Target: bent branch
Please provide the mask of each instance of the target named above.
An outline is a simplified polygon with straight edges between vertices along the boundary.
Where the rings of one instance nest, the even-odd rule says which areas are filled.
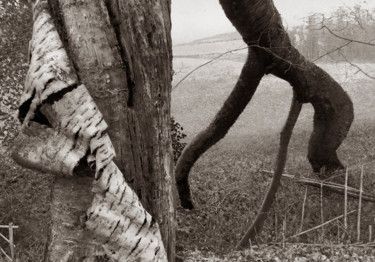
[[[349,97],[339,84],[329,75],[323,70],[303,57],[292,45],[288,35],[282,25],[281,17],[274,5],[272,0],[260,0],[252,1],[238,0],[239,1],[219,0],[228,18],[236,28],[248,45],[258,45],[265,49],[264,54],[268,62],[267,67],[269,72],[289,82],[292,86],[299,101],[305,103],[311,103],[315,109],[314,122],[314,129],[309,142],[308,158],[315,172],[319,172],[324,167],[329,171],[339,168],[344,168],[337,156],[336,151],[346,136],[353,120],[353,106]]]
[[[264,61],[256,52],[249,50],[248,58],[243,68],[240,76],[233,90],[214,119],[207,128],[199,133],[193,140],[183,151],[176,165],[175,171],[176,181],[182,207],[189,209],[193,209],[193,204],[191,198],[190,188],[188,180],[189,173],[196,160],[213,145],[223,138],[251,99],[260,81],[264,74]]]

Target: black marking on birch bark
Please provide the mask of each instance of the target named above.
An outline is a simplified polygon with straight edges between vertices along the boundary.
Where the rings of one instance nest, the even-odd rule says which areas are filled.
[[[124,232],[128,231],[130,227],[133,223],[133,221],[137,218],[130,219],[132,218],[129,218],[129,222],[126,228],[123,232]],[[127,209],[125,208],[122,214],[124,214],[125,211]],[[132,202],[131,202],[130,206],[134,203]]]
[[[148,242],[147,246],[140,249],[138,251],[134,256],[134,257],[138,257],[140,253],[144,251],[144,250],[148,250],[148,249],[151,244],[151,242]]]
[[[42,125],[47,126],[47,127],[52,128],[52,126],[48,119],[41,113],[40,109],[42,105],[38,105],[34,113],[34,116],[29,120],[35,122],[36,122]]]
[[[147,223],[147,213],[145,209],[144,211],[145,218],[143,222],[143,223],[137,232],[135,236],[139,235],[139,234],[143,228]]]
[[[103,155],[107,153],[109,151],[105,148],[103,148],[99,150],[98,153],[103,154]]]
[[[150,222],[150,227],[151,229],[154,225],[156,221],[152,216],[151,224]]]
[[[32,101],[33,100],[35,96],[36,90],[34,89],[32,94],[30,98],[20,105],[18,111],[18,119],[22,124],[30,108]]]
[[[68,87],[61,90],[48,96],[43,102],[43,103],[51,105],[55,102],[59,101],[60,100],[68,93],[72,91],[78,87],[75,83],[74,85],[68,86]],[[54,80],[53,78],[52,82]],[[48,85],[48,82],[47,83]]]
[[[108,134],[106,133],[108,132],[105,131],[101,132],[99,138],[98,136],[98,140],[102,139],[102,138]],[[103,147],[101,146],[97,147],[99,148]],[[103,117],[102,120],[100,121],[103,121]]]
[[[105,191],[103,195],[105,195],[109,190],[110,184],[109,186],[110,182],[110,179],[111,181],[112,175],[114,173],[111,172],[108,177],[107,181],[106,182],[106,186],[108,187]]]
[[[109,210],[112,210],[114,203],[114,201],[112,201],[110,205]]]
[[[100,169],[99,169],[95,176],[95,180],[98,181],[101,177],[103,173],[104,167]]]
[[[101,144],[101,145],[94,149],[92,153],[94,156],[96,155],[97,151],[101,148],[105,146],[105,144]]]
[[[88,165],[86,160],[89,153],[89,151],[88,149],[84,157],[80,159],[80,160],[73,170],[73,175],[80,177],[94,177],[95,175],[95,170],[92,170]]]
[[[43,72],[43,74],[39,74],[36,79],[37,80],[38,80],[44,76],[44,74],[47,74],[52,72],[50,71],[45,71],[47,72]],[[42,58],[43,57],[39,57],[38,59]]]
[[[72,148],[75,149],[76,148],[79,137],[79,133],[81,129],[81,126],[74,134],[74,143]],[[86,154],[87,156],[87,153]]]
[[[105,1],[105,5],[107,9],[110,23],[113,28],[114,28],[114,32],[116,37],[117,43],[118,48],[120,53],[121,59],[124,65],[125,69],[126,77],[128,92],[128,99],[127,103],[128,107],[132,107],[133,105],[133,96],[135,85],[134,80],[134,76],[131,64],[131,58],[128,53],[125,46],[122,45],[121,40],[121,31],[119,27],[120,23],[115,10],[119,10],[119,9],[118,5],[116,9],[112,8],[110,1],[106,0]],[[111,2],[115,2],[118,4],[116,0]]]
[[[49,38],[47,38],[47,35],[46,33],[44,37],[39,43],[39,45],[43,45],[44,41]]]
[[[116,225],[110,234],[107,240],[104,244],[107,244],[110,240],[112,236],[118,227],[120,223],[120,220],[119,219],[117,223],[116,224]],[[112,204],[110,205],[113,205],[113,201]]]
[[[44,48],[46,47],[40,44],[42,43],[33,43],[38,45],[33,49],[33,52],[37,57],[36,61],[40,61],[43,57],[44,59],[45,54],[51,52],[51,50]],[[48,34],[56,29],[52,28],[47,31],[48,32],[43,32],[43,34],[49,35]],[[59,48],[54,47],[53,51],[55,51],[60,50],[65,48],[62,46],[57,47]],[[51,39],[47,37],[48,41],[49,40]]]
[[[95,131],[96,132],[92,135],[91,139],[97,136],[98,134],[101,130],[99,130]]]
[[[155,257],[157,255],[160,250],[160,246],[156,248],[155,253]]]
[[[124,197],[127,190],[127,187],[125,187],[120,198],[120,201],[118,202],[122,203]]]
[[[42,66],[43,65],[39,65],[34,72],[37,73],[40,69]]]
[[[59,35],[70,62],[73,70],[77,77],[79,83],[81,82],[80,77],[78,73],[79,72],[79,68],[76,63],[68,42],[68,35],[65,28],[65,24],[62,11],[59,4],[59,0],[47,0],[49,5],[49,9],[50,13],[53,18],[52,20]]]
[[[45,32],[43,33],[46,35],[50,34],[49,33],[54,31],[54,28],[52,27]],[[39,45],[41,43],[40,41]],[[47,22],[49,22],[48,20]],[[51,20],[51,22],[52,22],[52,21]]]
[[[137,249],[140,242],[142,238],[139,238],[139,239],[134,247],[129,254],[129,256]]]
[[[53,78],[48,79],[46,83],[44,85],[42,92],[47,89],[47,87],[55,80],[54,76]],[[41,76],[44,74],[39,75]]]
[[[97,127],[104,121],[103,117],[99,122],[95,124],[95,127]]]
[[[90,122],[91,124],[91,120],[96,116],[96,113],[92,113],[92,115],[90,117],[86,118],[84,122],[87,123],[85,122]],[[85,110],[85,112],[89,111],[87,110],[89,109]],[[96,124],[95,127],[97,127]],[[82,115],[84,114],[83,112]]]
[[[112,158],[112,156],[108,156],[110,157],[107,157],[103,159],[102,158],[102,162],[106,162],[108,159]],[[112,175],[112,174],[111,173],[111,175]]]

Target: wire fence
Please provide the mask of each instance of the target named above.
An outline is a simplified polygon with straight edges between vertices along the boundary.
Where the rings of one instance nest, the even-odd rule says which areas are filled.
[[[6,253],[4,249],[1,246],[0,249],[1,253],[10,261],[14,262],[15,260],[15,247],[16,247],[14,243],[14,229],[17,229],[18,227],[19,226],[14,226],[13,223],[9,223],[9,225],[0,225],[0,229],[8,229],[8,239],[4,234],[0,233],[0,238],[1,238],[6,241],[9,245],[10,254]]]

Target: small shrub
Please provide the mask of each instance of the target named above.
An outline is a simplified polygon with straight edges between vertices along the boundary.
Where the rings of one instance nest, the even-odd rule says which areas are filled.
[[[182,152],[182,151],[186,145],[187,144],[180,141],[186,137],[186,134],[183,133],[183,128],[179,123],[175,121],[173,117],[171,117],[171,129],[172,145],[174,157],[174,162],[176,163]]]

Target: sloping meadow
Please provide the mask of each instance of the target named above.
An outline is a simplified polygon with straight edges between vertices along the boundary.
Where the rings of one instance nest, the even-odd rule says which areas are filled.
[[[177,244],[180,250],[197,250],[224,253],[234,248],[255,216],[271,179],[271,175],[266,171],[272,171],[278,145],[279,133],[287,116],[292,96],[292,90],[289,84],[272,76],[265,76],[252,100],[225,138],[218,143],[199,159],[190,176],[193,196],[196,207],[194,211],[178,210],[179,227]],[[294,183],[293,179],[284,178],[274,206],[265,224],[264,230],[255,244],[266,243],[298,242],[328,244],[355,243],[357,238],[357,211],[347,216],[348,229],[345,233],[342,218],[296,238],[287,238],[295,234],[326,222],[344,213],[344,195],[322,191],[318,188],[308,187]],[[185,140],[189,142],[198,132],[207,126],[225,100],[235,84],[244,61],[245,54],[241,51],[241,60],[238,54],[229,54],[202,67],[189,76],[172,91],[172,116],[182,125],[187,136]],[[375,160],[375,80],[368,78],[350,65],[344,63],[318,64],[333,76],[349,94],[354,103],[355,119],[348,136],[338,151],[339,157],[349,169],[349,185],[359,189],[361,165]],[[318,179],[312,172],[306,157],[308,142],[312,129],[313,111],[311,105],[306,104],[303,108],[290,143],[285,173],[309,178]],[[212,54],[208,58],[206,52],[202,55],[179,56],[174,58],[174,86],[189,72],[200,65],[206,63],[219,54]],[[374,238],[369,231],[369,227],[374,225],[374,203],[363,201],[362,208],[360,241],[369,242],[369,237]],[[375,164],[365,166],[364,179],[364,190],[369,193],[375,192]],[[375,75],[375,65],[362,63],[358,65],[370,74]],[[358,210],[358,199],[348,199],[348,211]],[[336,183],[343,183],[345,171],[336,174]]]

